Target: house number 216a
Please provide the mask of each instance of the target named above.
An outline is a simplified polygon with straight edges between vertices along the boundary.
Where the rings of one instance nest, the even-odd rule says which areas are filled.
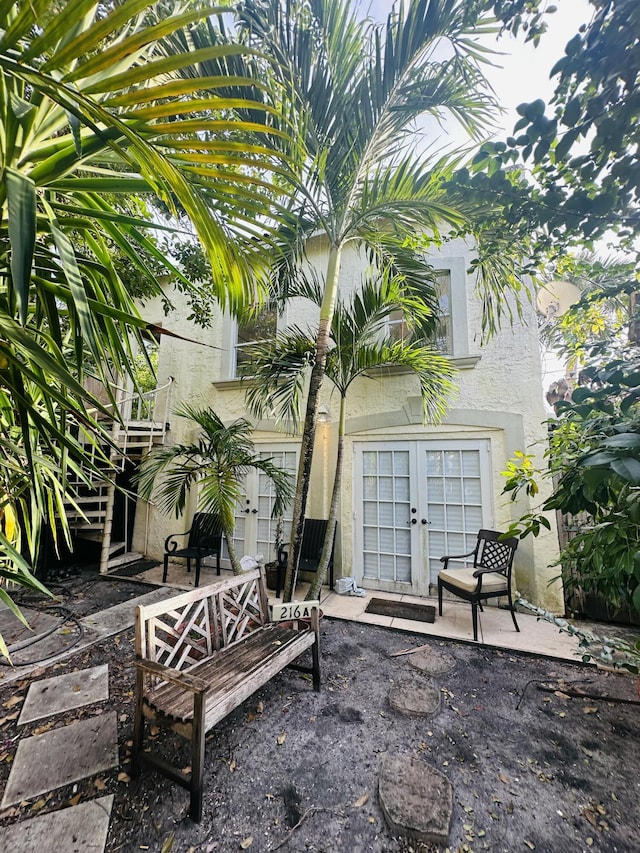
[[[310,618],[313,610],[319,608],[319,600],[314,601],[292,602],[272,605],[272,621],[277,622],[285,620],[292,620]]]

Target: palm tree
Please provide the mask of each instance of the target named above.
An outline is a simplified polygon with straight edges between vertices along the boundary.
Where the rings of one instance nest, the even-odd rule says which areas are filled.
[[[23,523],[15,541],[0,535],[0,556],[13,581],[32,583],[21,551],[37,554],[39,522],[45,518],[53,531],[65,523],[63,499],[68,496],[68,467],[82,458],[81,438],[98,443],[106,438],[91,410],[113,416],[86,392],[83,382],[87,364],[110,389],[113,372],[129,373],[142,323],[114,256],[115,251],[157,288],[157,280],[143,258],[148,255],[177,275],[149,236],[167,229],[156,212],[144,215],[145,204],[190,217],[212,267],[212,285],[221,303],[236,307],[255,298],[261,250],[246,214],[259,195],[262,210],[268,209],[270,187],[268,158],[255,149],[245,156],[234,135],[244,127],[228,110],[244,100],[250,105],[251,81],[238,75],[233,105],[218,93],[219,79],[200,73],[198,62],[225,52],[241,57],[248,52],[242,46],[166,52],[166,39],[175,31],[190,27],[213,10],[163,4],[156,12],[146,0],[104,5],[75,0],[57,0],[53,3],[18,0],[0,7],[0,408],[0,455],[4,472],[0,505]],[[230,195],[243,213],[232,227],[228,216]],[[254,109],[250,128],[257,135],[263,113]],[[251,187],[248,171],[260,169],[260,189]]]
[[[271,73],[291,96],[282,129],[297,128],[298,171],[290,176],[292,221],[279,232],[284,248],[272,267],[274,283],[284,300],[303,264],[309,239],[321,235],[327,240],[328,256],[322,287],[323,294],[308,387],[296,495],[293,509],[292,552],[285,582],[285,600],[290,600],[295,583],[311,467],[319,397],[326,367],[344,247],[351,243],[363,246],[381,273],[402,274],[408,282],[419,282],[427,277],[418,233],[433,240],[452,230],[468,230],[467,207],[452,205],[443,186],[451,171],[444,159],[416,150],[416,119],[427,115],[437,122],[447,115],[455,117],[476,140],[490,118],[494,104],[480,66],[482,55],[473,39],[491,26],[485,4],[459,0],[423,0],[394,6],[384,27],[357,18],[348,0],[245,0],[238,10],[240,39],[269,56]],[[273,134],[268,141],[277,150],[279,137]]]
[[[275,497],[272,515],[276,517],[281,514],[293,494],[293,489],[289,473],[276,466],[270,458],[262,458],[256,452],[250,437],[252,426],[246,419],[239,419],[226,426],[211,408],[199,409],[186,404],[176,414],[188,418],[200,427],[200,434],[192,444],[157,448],[144,459],[139,472],[140,495],[148,499],[152,498],[156,479],[160,473],[164,475],[155,493],[159,508],[166,513],[174,513],[178,518],[184,511],[188,494],[193,487],[197,488],[199,509],[212,513],[220,520],[234,574],[242,573],[242,568],[233,543],[233,533],[235,525],[234,512],[240,500],[244,476],[252,468],[266,475],[273,482]]]
[[[341,490],[347,395],[350,387],[360,376],[374,382],[381,367],[402,368],[413,373],[419,381],[425,422],[437,423],[444,414],[447,400],[453,388],[452,378],[454,369],[447,357],[436,351],[431,343],[438,319],[420,295],[408,288],[398,276],[391,279],[369,280],[348,300],[338,299],[332,322],[331,341],[326,363],[326,375],[339,394],[338,445],[326,534],[317,574],[307,594],[309,600],[317,599],[325,579],[332,552]],[[289,421],[295,430],[299,422],[303,393],[314,363],[316,334],[293,328],[277,336],[275,341],[256,345],[251,352],[251,372],[254,382],[246,395],[255,415],[261,416],[266,411],[274,411],[281,422]],[[388,334],[388,321],[391,315],[400,312],[406,335],[399,340]],[[317,283],[308,283],[298,292],[319,303],[323,300]]]
[[[248,51],[244,46],[168,49],[167,39],[216,10],[169,2],[153,7],[146,0],[104,5],[75,0],[18,0],[0,7],[0,394],[0,517],[13,519],[10,536],[0,527],[0,581],[38,585],[28,568],[38,551],[41,524],[68,536],[64,503],[73,498],[68,471],[91,467],[85,444],[109,441],[95,413],[112,418],[116,406],[108,411],[84,389],[85,374],[96,374],[110,391],[114,373],[129,374],[144,325],[135,308],[118,257],[158,291],[157,264],[191,285],[157,248],[152,235],[176,228],[161,221],[160,210],[190,219],[204,248],[212,274],[212,287],[221,303],[236,308],[255,299],[268,235],[261,229],[261,243],[255,240],[255,225],[247,215],[259,200],[263,212],[277,195],[270,178],[270,158],[257,143],[247,152],[236,138],[248,128],[256,139],[266,112],[252,100],[253,81],[238,72],[233,105],[218,92],[223,80],[201,72],[199,62],[225,53],[234,55],[239,70]],[[253,107],[250,125],[245,125],[228,109],[243,103]],[[229,217],[231,197],[239,214],[233,224]],[[0,587],[0,599],[8,603],[8,594]]]

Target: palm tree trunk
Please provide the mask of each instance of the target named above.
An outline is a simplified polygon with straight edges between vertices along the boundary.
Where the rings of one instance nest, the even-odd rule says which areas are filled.
[[[342,478],[345,426],[346,396],[340,396],[340,412],[339,419],[337,453],[333,487],[326,532],[319,565],[315,578],[307,594],[306,599],[311,600],[319,599],[322,586],[325,580],[334,544],[337,520],[338,507],[341,489]]]
[[[244,573],[241,565],[235,548],[233,544],[233,530],[225,527],[223,531],[232,568],[234,575],[238,575]]]
[[[324,293],[316,342],[316,352],[314,365],[311,373],[302,438],[296,490],[294,501],[291,534],[291,556],[288,562],[285,579],[283,601],[288,602],[292,600],[297,581],[301,544],[313,456],[319,397],[325,373],[326,361],[330,340],[330,334],[337,296],[341,257],[341,246],[335,244],[330,250],[327,267]]]

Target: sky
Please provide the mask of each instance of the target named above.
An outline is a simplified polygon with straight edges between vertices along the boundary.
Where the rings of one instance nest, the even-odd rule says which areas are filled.
[[[545,16],[549,28],[536,49],[531,43],[525,44],[522,33],[515,39],[507,33],[497,40],[491,39],[489,46],[503,54],[495,56],[492,61],[499,67],[487,69],[487,74],[495,91],[497,99],[506,112],[497,119],[498,130],[497,139],[511,134],[513,126],[519,117],[515,111],[518,104],[542,98],[548,104],[553,92],[554,82],[548,77],[552,67],[564,53],[564,47],[571,37],[576,34],[580,25],[590,20],[592,8],[587,0],[555,0],[556,12]],[[392,6],[391,0],[354,0],[354,4],[375,21],[384,22]],[[459,136],[461,142],[465,137]]]

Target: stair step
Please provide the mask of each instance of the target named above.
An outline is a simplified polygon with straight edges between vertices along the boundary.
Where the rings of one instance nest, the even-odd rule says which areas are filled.
[[[138,561],[144,558],[142,554],[135,552],[127,552],[119,556],[111,558],[108,562],[108,570],[112,570]]]

